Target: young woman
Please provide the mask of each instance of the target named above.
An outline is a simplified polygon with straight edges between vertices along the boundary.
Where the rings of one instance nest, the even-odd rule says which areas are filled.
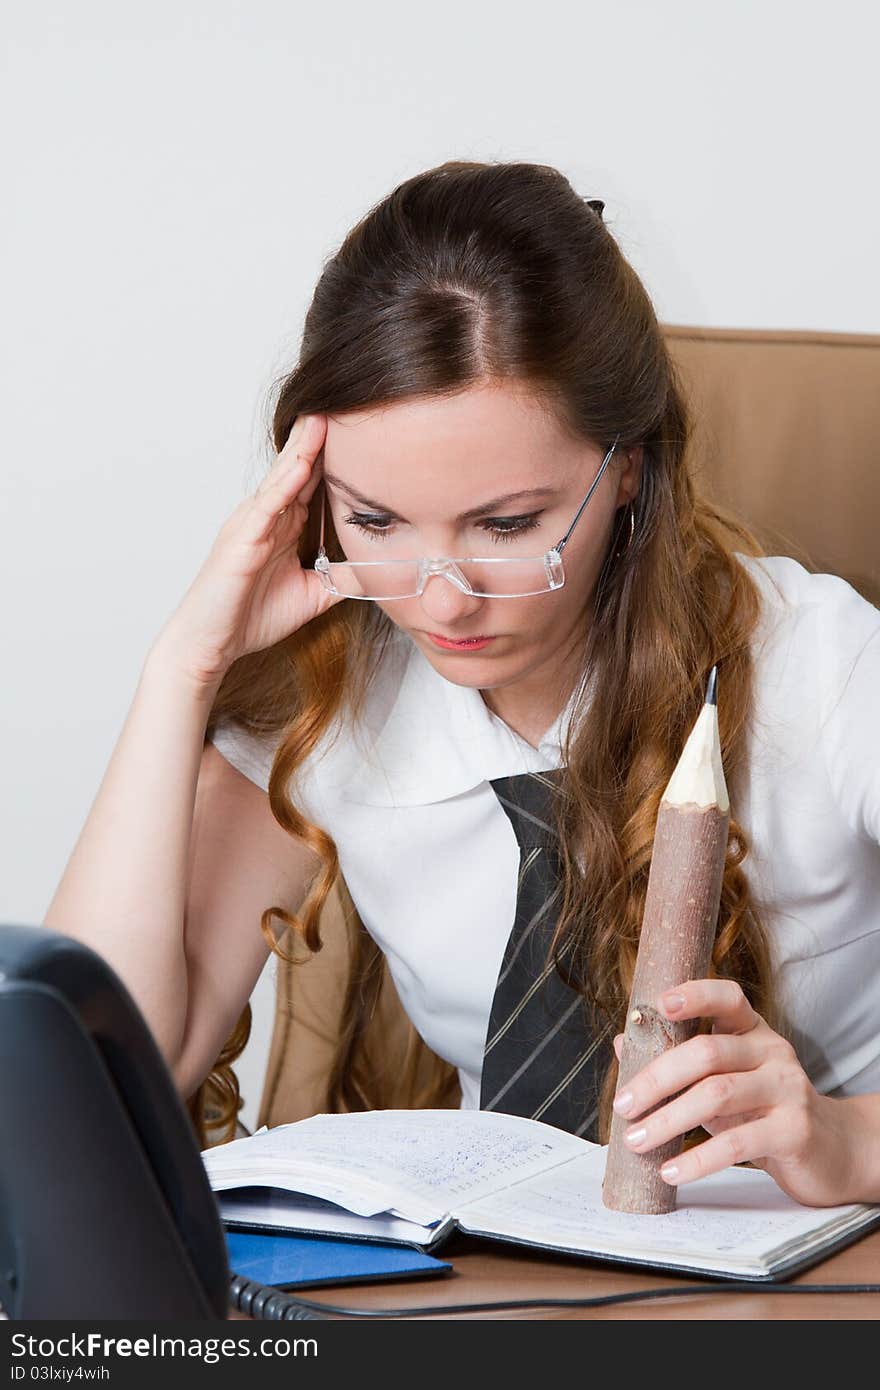
[[[273,918],[318,949],[318,915],[340,869],[367,933],[382,952],[414,1028],[448,1064],[463,1103],[535,1115],[592,1139],[607,1140],[619,1042],[635,959],[658,806],[717,664],[722,757],[731,798],[730,836],[711,979],[684,981],[660,1007],[701,1020],[701,1033],[648,1065],[618,1101],[640,1152],[682,1135],[673,1183],[751,1160],[804,1204],[880,1200],[880,1039],[875,982],[880,964],[880,761],[869,695],[880,689],[880,613],[843,580],[764,553],[748,529],[697,492],[688,411],[648,295],[601,218],[557,170],[541,165],[448,163],[405,181],[354,228],[324,270],[308,312],[299,363],[280,386],[272,424],[277,460],[264,482],[229,516],[196,580],[150,649],[128,719],[46,921],[102,950],[132,989],[186,1098],[206,1080],[272,948],[281,954]],[[327,1108],[374,1103],[357,1054],[368,999],[350,990]]]

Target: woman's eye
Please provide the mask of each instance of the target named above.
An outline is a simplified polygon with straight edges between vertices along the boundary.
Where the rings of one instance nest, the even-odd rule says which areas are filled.
[[[391,518],[378,516],[371,516],[356,514],[351,514],[344,519],[346,524],[354,526],[366,534],[376,537],[384,536],[390,533],[390,529],[393,525]]]
[[[479,528],[490,535],[497,541],[511,539],[533,529],[538,526],[541,512],[525,516],[508,518],[488,518],[478,523]],[[344,519],[346,524],[357,527],[363,533],[375,538],[385,537],[391,534],[395,524],[392,517],[351,513]]]
[[[528,516],[512,518],[495,518],[479,524],[486,528],[498,540],[514,537],[525,533],[537,527],[540,513],[536,513]]]

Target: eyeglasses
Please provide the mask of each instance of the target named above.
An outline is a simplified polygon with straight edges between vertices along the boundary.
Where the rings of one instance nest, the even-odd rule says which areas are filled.
[[[351,598],[373,600],[409,598],[422,595],[429,576],[439,575],[468,595],[488,597],[525,597],[561,588],[565,581],[562,552],[614,453],[619,439],[618,435],[606,456],[567,531],[556,545],[541,556],[517,557],[420,558],[408,560],[330,561],[324,548],[324,527],[326,508],[326,492],[323,499],[319,551],[313,567],[329,592]]]

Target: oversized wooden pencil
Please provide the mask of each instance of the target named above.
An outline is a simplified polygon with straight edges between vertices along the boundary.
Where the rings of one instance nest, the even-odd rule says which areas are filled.
[[[655,1001],[660,994],[687,980],[707,977],[716,933],[729,824],[729,800],[722,766],[717,714],[717,667],[712,667],[703,706],[659,805],[641,931],[621,1053],[618,1091],[657,1055],[696,1034],[700,1020],[671,1021],[658,1011]],[[613,1113],[602,1193],[604,1206],[626,1212],[661,1214],[675,1209],[678,1189],[660,1178],[659,1168],[681,1149],[682,1135],[642,1155],[630,1150],[622,1137],[633,1121]],[[636,1118],[640,1121],[673,1098],[669,1097]]]

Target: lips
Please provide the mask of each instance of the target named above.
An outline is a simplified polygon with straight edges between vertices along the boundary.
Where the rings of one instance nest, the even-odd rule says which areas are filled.
[[[486,636],[464,639],[449,639],[433,633],[426,634],[436,647],[448,651],[456,651],[462,653],[480,651],[485,649],[496,638],[492,636]]]

